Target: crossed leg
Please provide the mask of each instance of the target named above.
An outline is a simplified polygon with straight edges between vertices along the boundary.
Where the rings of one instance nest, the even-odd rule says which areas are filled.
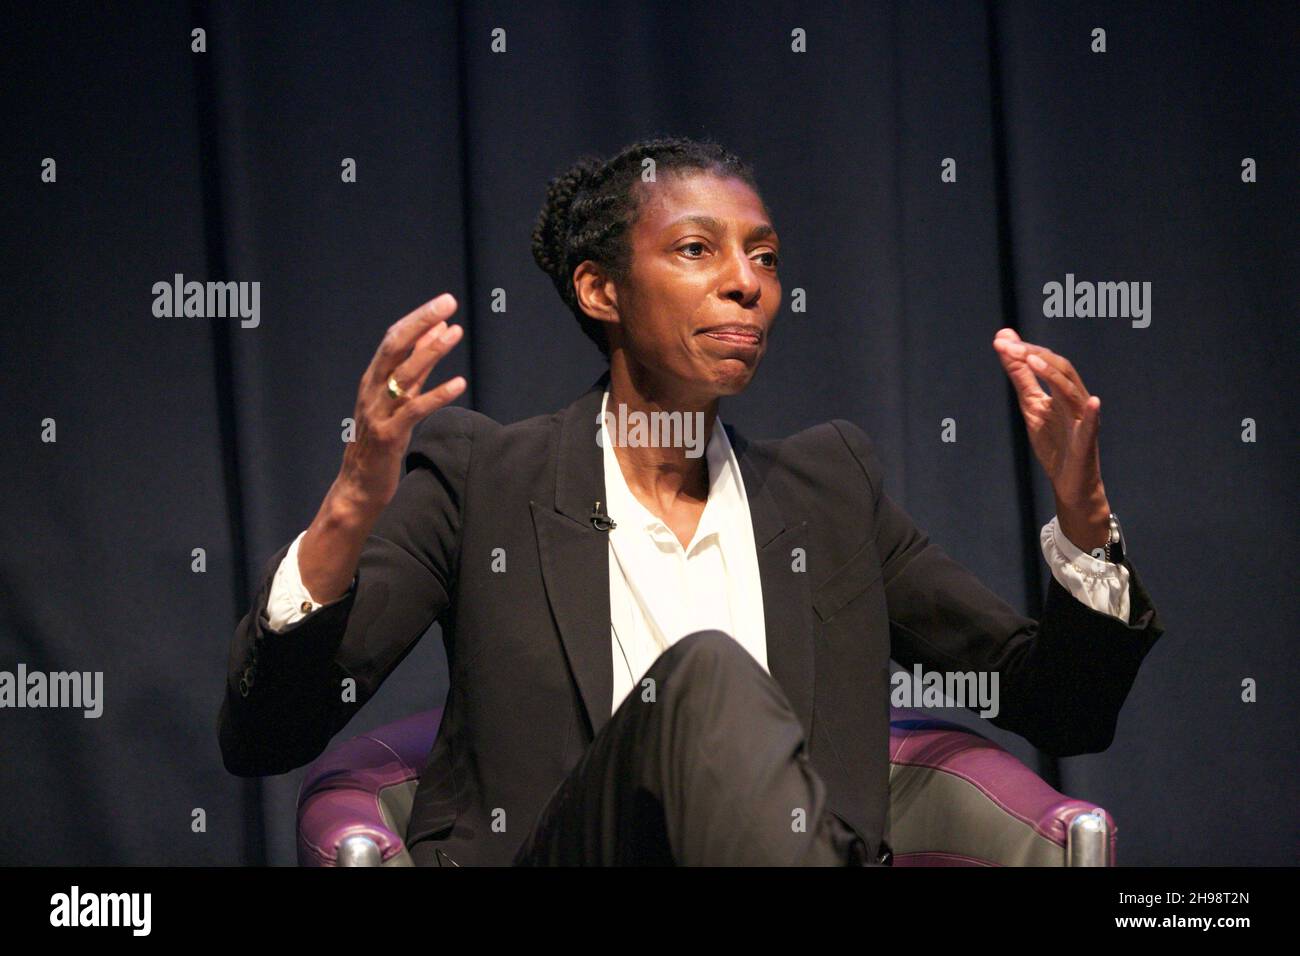
[[[553,793],[515,858],[514,865],[868,865],[866,844],[825,806],[825,786],[808,759],[802,727],[778,684],[739,643],[721,631],[701,631],[682,638],[660,656],[598,734],[577,765]]]

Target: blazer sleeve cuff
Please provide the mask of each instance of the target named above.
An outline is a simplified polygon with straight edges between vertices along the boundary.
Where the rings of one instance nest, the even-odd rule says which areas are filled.
[[[1156,609],[1135,568],[1126,558],[1121,564],[1128,578],[1129,616],[1127,622],[1081,601],[1066,589],[1055,576],[1050,577],[1043,618],[1050,618],[1055,624],[1054,630],[1065,633],[1095,635],[1100,639],[1126,641],[1142,657],[1165,631]]]
[[[1053,576],[1069,593],[1086,606],[1126,622],[1131,619],[1131,606],[1128,568],[1121,564],[1110,563],[1096,558],[1076,547],[1060,529],[1058,518],[1054,516],[1040,531],[1040,546]]]

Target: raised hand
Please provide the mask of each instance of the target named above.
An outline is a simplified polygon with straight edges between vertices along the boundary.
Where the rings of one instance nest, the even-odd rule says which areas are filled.
[[[380,514],[395,495],[401,476],[402,461],[414,426],[433,411],[453,401],[467,386],[459,375],[425,392],[421,387],[433,368],[463,337],[462,327],[447,324],[457,305],[454,297],[446,293],[424,304],[389,327],[359,383],[354,414],[355,440],[347,445],[339,473],[299,545],[298,562],[302,583],[317,603],[329,603],[347,592],[356,570],[363,545]]]
[[[1035,455],[1046,472],[1055,493],[1058,519],[1063,532],[1078,548],[1089,551],[1106,543],[1110,508],[1100,473],[1098,437],[1101,399],[1089,393],[1072,362],[1046,347],[1022,341],[1013,329],[1003,328],[997,332],[992,343],[1016,392],[1020,408]],[[1050,389],[1050,394],[1040,386],[1040,378]]]
[[[401,474],[401,463],[414,426],[433,411],[453,401],[466,388],[465,378],[457,376],[424,393],[420,388],[436,364],[462,339],[462,326],[447,324],[458,303],[448,292],[424,304],[389,327],[359,384],[354,417],[356,425],[355,440],[346,447],[338,483],[356,505],[377,515],[394,496]],[[390,377],[398,390],[398,398],[390,392]]]

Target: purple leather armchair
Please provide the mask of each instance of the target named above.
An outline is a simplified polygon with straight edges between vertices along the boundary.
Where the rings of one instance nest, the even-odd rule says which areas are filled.
[[[1061,795],[1000,746],[963,726],[895,708],[891,714],[890,810],[884,837],[894,851],[894,866],[1106,866],[1115,864],[1116,826],[1104,809]],[[298,796],[298,861],[303,866],[412,866],[403,840],[420,771],[431,749],[443,711],[435,707],[333,746],[309,767]]]

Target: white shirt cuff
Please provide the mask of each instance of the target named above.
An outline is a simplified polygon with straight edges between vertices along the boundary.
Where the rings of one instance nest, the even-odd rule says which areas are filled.
[[[267,630],[278,633],[324,605],[314,599],[301,580],[298,558],[299,544],[307,529],[303,530],[292,542],[274,577],[268,599],[267,615],[268,619]]]
[[[1044,556],[1055,579],[1077,600],[1096,611],[1115,617],[1127,625],[1130,617],[1129,570],[1124,566],[1100,560],[1083,551],[1071,542],[1060,529],[1058,517],[1054,516],[1041,530],[1040,540]]]

